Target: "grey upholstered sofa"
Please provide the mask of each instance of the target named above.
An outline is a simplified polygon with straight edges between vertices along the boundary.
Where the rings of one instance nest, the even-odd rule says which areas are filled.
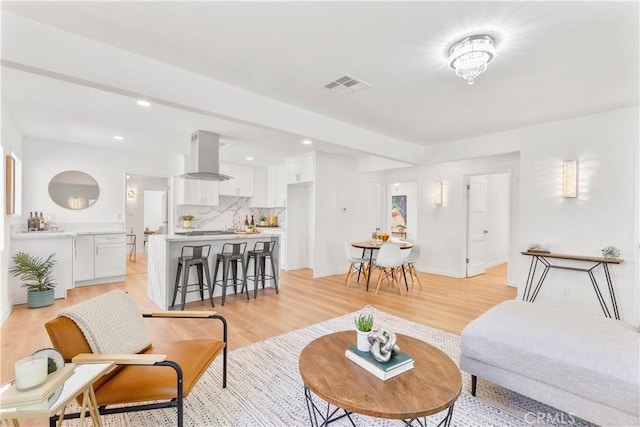
[[[461,369],[472,375],[472,395],[476,394],[477,376],[581,418],[599,424],[633,426],[640,425],[640,372],[640,336],[638,328],[627,323],[602,316],[545,304],[510,300],[497,305],[469,324],[461,333]]]

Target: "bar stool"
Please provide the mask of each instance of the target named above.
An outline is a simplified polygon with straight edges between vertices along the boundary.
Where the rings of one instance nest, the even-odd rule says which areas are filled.
[[[210,296],[210,301],[213,308],[214,305],[212,295],[212,285],[208,261],[211,245],[189,246],[182,246],[181,254],[178,260],[178,265],[174,290],[172,304],[174,307],[178,290],[181,292],[181,310],[184,310],[184,306],[186,301],[186,293],[198,291],[196,290],[188,290],[188,286],[198,286],[202,302],[204,297],[203,289],[204,285],[204,274],[206,274],[207,286]],[[189,284],[188,281],[191,267],[196,267],[196,271],[198,276],[198,283]],[[180,277],[184,267],[182,285],[180,285]]]
[[[279,293],[278,286],[278,271],[276,267],[273,252],[276,241],[259,241],[254,244],[254,249],[249,251],[247,263],[249,265],[253,257],[254,274],[247,277],[247,280],[253,280],[254,284],[254,297],[256,299],[259,282],[261,279],[263,290],[265,287],[265,280],[273,280],[276,293]],[[266,274],[266,259],[270,257],[272,275]]]
[[[216,263],[214,269],[214,280],[212,293],[218,285],[222,287],[222,305],[224,305],[226,298],[226,291],[229,273],[230,268],[233,279],[234,294],[237,294],[237,273],[238,261],[241,265],[243,274],[242,281],[243,289],[246,290],[247,299],[249,300],[249,295],[247,285],[247,262],[245,256],[245,252],[247,244],[245,241],[241,243],[224,243],[222,252],[216,255]],[[218,281],[218,268],[222,261],[222,279]]]

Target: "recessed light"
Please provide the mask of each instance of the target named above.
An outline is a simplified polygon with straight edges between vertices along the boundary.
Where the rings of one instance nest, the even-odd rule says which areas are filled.
[[[308,145],[312,144],[312,141],[308,139],[306,139],[302,141],[303,144]]]
[[[138,100],[137,99],[136,104],[142,107],[150,107],[151,105],[152,104],[148,101],[144,100]]]
[[[248,156],[247,155],[246,160],[251,161],[254,159],[252,158],[254,157]]]
[[[123,141],[124,139],[124,137],[123,136],[119,136],[117,135],[112,138],[119,141]]]

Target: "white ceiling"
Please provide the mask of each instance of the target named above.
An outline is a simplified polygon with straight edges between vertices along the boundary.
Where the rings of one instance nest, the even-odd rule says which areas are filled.
[[[639,2],[631,2],[147,2],[3,2],[1,9],[143,56],[387,136],[417,144],[428,145],[634,105],[639,101]],[[115,144],[105,136],[118,129],[130,136],[121,145],[131,144],[127,149],[184,151],[191,130],[219,128],[223,142],[229,142],[227,161],[252,154],[262,165],[308,149],[300,145],[301,135],[256,128],[157,104],[144,112],[124,96],[3,67],[3,101],[26,134],[64,141]],[[472,32],[488,32],[498,39],[495,59],[471,87],[449,69],[444,53],[452,42]],[[321,86],[347,72],[372,85],[357,94],[337,96]],[[355,158],[363,153],[318,140],[313,148]],[[55,98],[56,111],[45,108]]]

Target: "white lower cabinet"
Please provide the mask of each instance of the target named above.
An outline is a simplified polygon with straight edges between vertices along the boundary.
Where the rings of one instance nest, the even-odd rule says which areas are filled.
[[[126,243],[124,235],[104,235],[106,236],[95,235],[95,253],[94,278],[100,278],[118,276],[126,274]]]
[[[57,237],[49,235],[41,238],[37,237],[37,233],[33,232],[29,238],[12,238],[10,247],[11,251],[10,257],[12,258],[17,252],[27,252],[31,255],[45,259],[51,254],[55,254],[54,258],[56,262],[52,269],[52,275],[56,284],[55,290],[54,294],[56,298],[66,298],[66,290],[74,288],[73,279],[73,237],[69,235]],[[27,291],[22,285],[22,281],[10,274],[8,276],[8,294],[13,304],[22,304],[27,302]]]
[[[74,260],[73,269],[75,282],[85,280],[90,280],[94,278],[94,235],[80,235],[74,238]]]
[[[279,264],[280,269],[287,270],[287,261],[286,238],[286,232],[280,229],[259,228],[261,232],[267,235],[278,235],[279,239],[276,250],[279,250],[278,256]]]
[[[77,286],[91,285],[120,280],[126,275],[126,237],[124,233],[112,234],[81,235],[76,238],[76,262],[74,266],[75,281]]]
[[[280,247],[280,256],[279,260],[280,264],[280,268],[284,270],[287,270],[287,261],[286,240],[286,236],[285,232],[281,232],[279,241]]]

